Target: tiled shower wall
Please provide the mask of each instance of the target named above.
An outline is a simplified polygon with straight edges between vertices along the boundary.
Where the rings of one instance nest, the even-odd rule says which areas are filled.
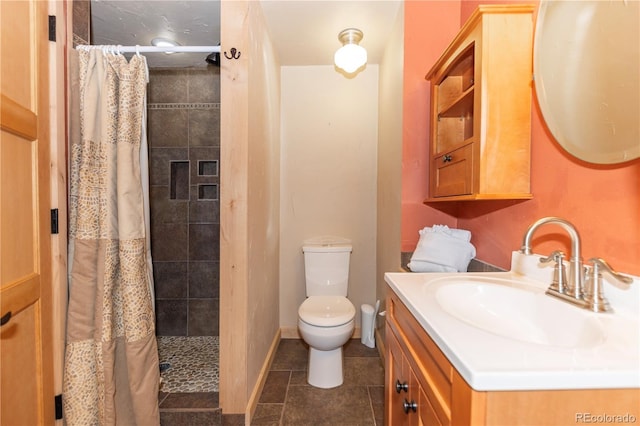
[[[151,69],[148,90],[148,136],[150,152],[150,186],[151,238],[156,298],[157,335],[168,336],[219,335],[219,213],[220,127],[220,69],[211,65],[201,68],[177,69]]]

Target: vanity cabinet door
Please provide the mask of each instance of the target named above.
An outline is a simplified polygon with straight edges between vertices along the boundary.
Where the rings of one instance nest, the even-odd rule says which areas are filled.
[[[407,359],[404,357],[404,365],[406,373],[409,378],[409,393],[407,397],[403,402],[403,411],[405,412],[408,419],[408,425],[413,426],[418,426],[421,424],[420,419],[420,412],[421,408],[420,401],[420,396],[421,390],[416,376],[414,372],[410,367]]]
[[[387,358],[385,371],[386,379],[385,402],[385,425],[416,426],[419,424],[419,419],[416,413],[419,396],[419,388],[415,376],[411,370],[408,362],[403,353],[399,343],[391,329],[387,326],[386,334],[387,338]],[[414,403],[416,410],[411,408]]]
[[[419,426],[441,426],[441,423],[438,418],[436,413],[429,400],[422,388],[420,388],[419,391],[420,395],[419,402]]]
[[[426,425],[440,425],[447,426],[451,424],[451,397],[452,393],[451,378],[453,369],[446,358],[415,320],[402,302],[389,290],[387,300],[387,321],[386,325],[387,347],[387,370],[401,378],[400,383],[407,382],[408,392],[403,392],[403,397],[394,399],[395,382],[387,381],[386,395],[388,399],[387,410],[389,414],[387,425],[393,426],[397,424]],[[410,404],[409,414],[404,413],[404,402]]]
[[[386,378],[385,407],[385,425],[404,424],[405,417],[402,408],[402,403],[403,393],[406,394],[406,392],[396,390],[398,386],[403,386],[406,382],[402,370],[402,354],[400,351],[399,345],[390,329],[388,327],[386,331],[387,343],[387,359],[385,372]]]

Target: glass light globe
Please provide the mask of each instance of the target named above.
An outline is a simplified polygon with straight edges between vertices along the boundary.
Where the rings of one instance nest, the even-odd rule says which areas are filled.
[[[348,73],[353,73],[367,62],[367,50],[357,44],[347,43],[336,51],[334,57],[334,64]]]
[[[152,39],[151,43],[153,46],[160,47],[172,47],[179,46],[179,43],[178,43],[173,40],[161,37],[157,37],[157,38]],[[163,53],[168,54],[172,54],[176,52],[171,51],[166,51]]]

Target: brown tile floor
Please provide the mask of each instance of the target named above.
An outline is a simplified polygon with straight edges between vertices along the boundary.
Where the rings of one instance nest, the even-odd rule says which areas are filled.
[[[281,340],[252,421],[252,425],[296,426],[311,425],[316,426],[383,425],[384,384],[384,369],[377,350],[368,348],[360,343],[360,339],[353,339],[344,346],[344,382],[342,386],[331,389],[314,388],[306,383],[308,349],[302,340],[292,339]]]
[[[294,426],[319,426],[323,425],[338,426],[350,426],[383,425],[384,381],[384,368],[377,349],[371,349],[361,344],[358,339],[353,339],[344,346],[344,371],[345,379],[342,386],[332,389],[319,389],[306,384],[308,348],[302,340],[294,339],[282,339],[279,345],[251,424],[255,425]],[[161,425],[169,426],[232,425],[244,425],[243,415],[235,416],[221,415],[218,403],[218,394],[206,392],[187,394],[159,394]]]

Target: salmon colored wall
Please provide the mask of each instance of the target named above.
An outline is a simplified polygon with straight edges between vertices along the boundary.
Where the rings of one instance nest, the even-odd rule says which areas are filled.
[[[582,237],[582,255],[585,260],[595,256],[604,258],[617,270],[640,276],[640,159],[622,165],[612,166],[592,165],[571,157],[557,144],[544,124],[534,92],[532,119],[532,144],[531,187],[534,198],[528,201],[466,202],[456,205],[447,203],[439,208],[451,214],[457,227],[470,230],[473,236],[472,242],[476,246],[478,259],[506,269],[510,266],[511,251],[520,248],[523,234],[531,223],[544,216],[558,216],[569,220],[576,226]],[[534,252],[544,254],[558,248],[562,249],[568,254],[570,250],[568,239],[558,227],[541,228],[534,240]],[[413,250],[417,241],[417,231],[426,224],[443,223],[441,213],[433,214],[430,208],[424,211],[425,215],[417,220],[409,214],[403,216],[403,236],[414,236],[412,241],[403,239],[403,250]],[[479,4],[498,3],[482,1],[461,1],[459,27]],[[415,25],[412,29],[429,33],[420,37],[431,38],[431,27]],[[415,118],[412,123],[423,128],[426,136],[428,124]],[[420,50],[405,50],[405,56],[416,56]],[[405,137],[404,144],[413,144],[418,142]],[[405,116],[412,113],[405,100]],[[415,186],[427,184],[414,181],[413,194],[417,193]],[[432,60],[424,68],[425,73],[429,68]],[[499,3],[517,3],[512,0]],[[424,96],[429,99],[428,89]],[[405,80],[410,78],[405,72]],[[405,119],[405,125],[411,120]]]
[[[458,1],[404,1],[405,27],[404,83],[402,176],[401,251],[413,251],[417,242],[418,230],[435,223],[447,224],[453,228],[456,224],[456,218],[422,204],[428,194],[428,146],[430,99],[429,82],[424,78],[427,72],[451,41],[459,29],[460,5]]]

